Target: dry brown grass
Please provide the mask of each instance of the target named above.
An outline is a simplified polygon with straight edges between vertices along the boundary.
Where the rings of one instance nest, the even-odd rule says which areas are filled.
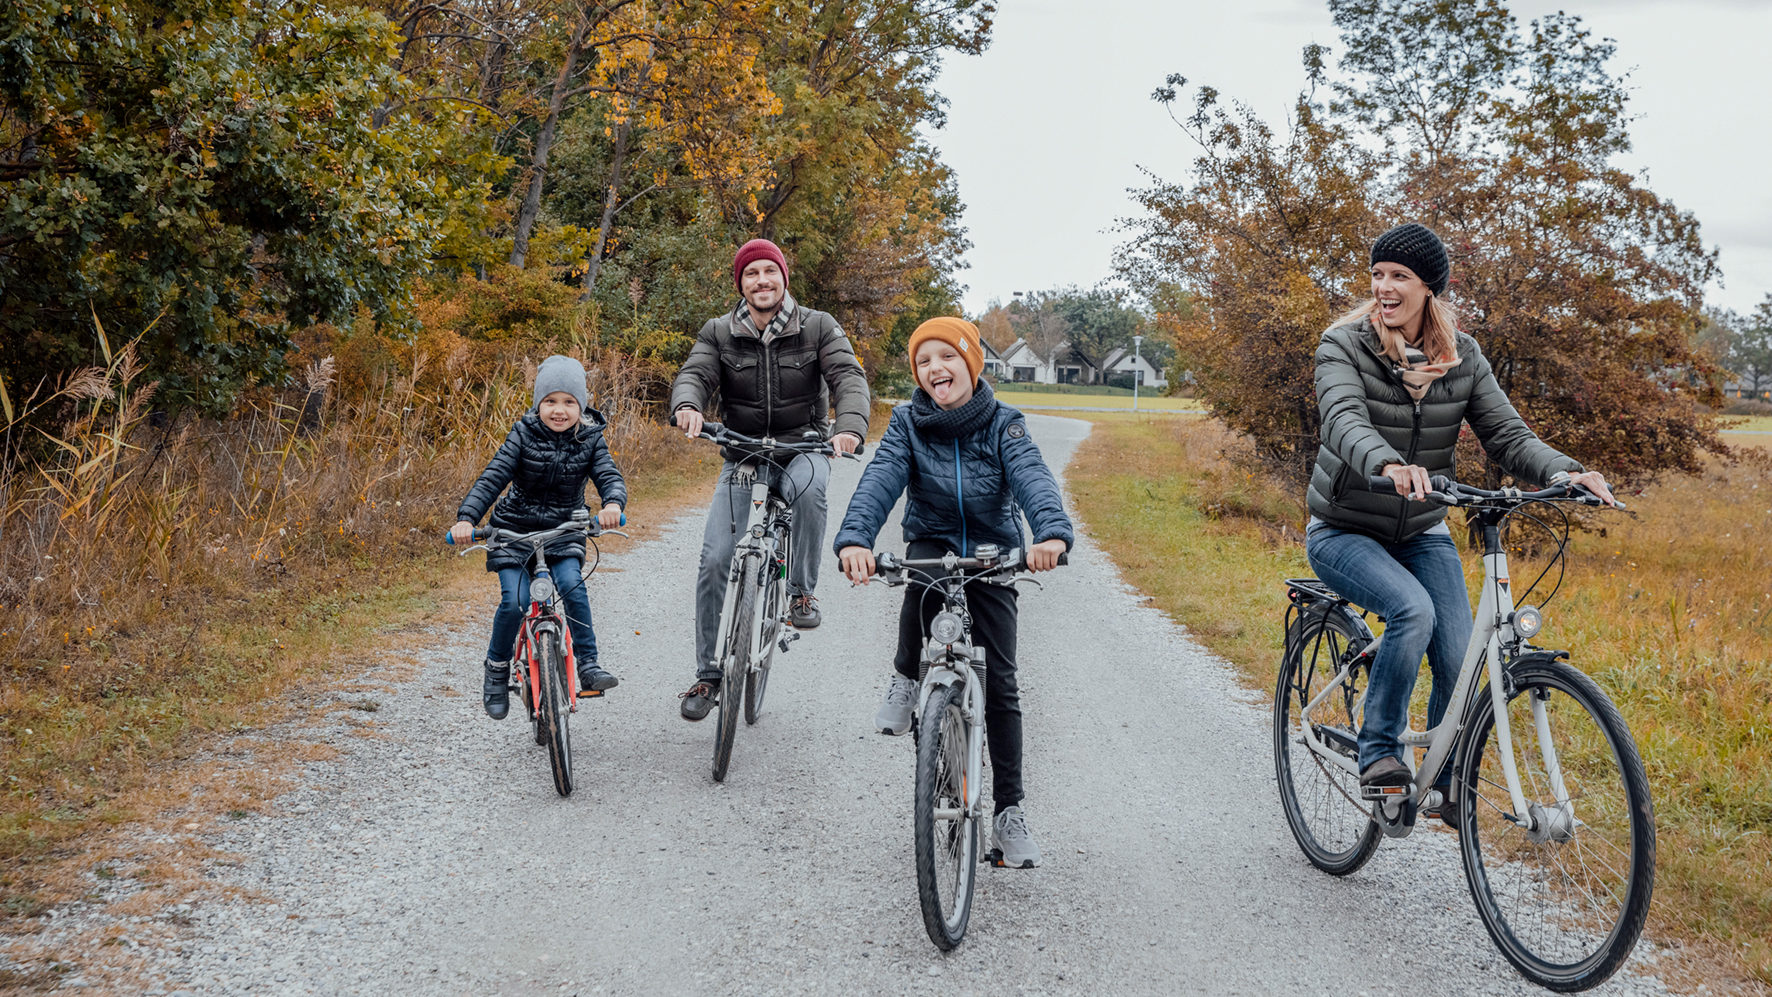
[[[1574,660],[1612,694],[1640,744],[1657,808],[1660,864],[1649,935],[1678,950],[1657,972],[1722,989],[1762,993],[1772,978],[1772,669],[1772,476],[1759,458],[1732,464],[1715,460],[1703,476],[1671,479],[1626,498],[1634,515],[1597,517],[1573,537],[1568,578],[1546,611],[1548,626],[1541,643],[1574,650]],[[1304,516],[1301,506],[1237,458],[1242,444],[1214,422],[1108,415],[1079,451],[1068,478],[1083,518],[1133,583],[1239,669],[1255,689],[1270,690],[1279,656],[1283,576],[1310,573],[1294,528]],[[1513,574],[1529,578],[1530,557],[1520,556]],[[1473,585],[1481,565],[1467,557]]]
[[[176,784],[165,765],[226,735],[254,729],[281,717],[281,693],[310,676],[350,677],[339,647],[365,642],[386,624],[432,606],[452,564],[438,542],[465,490],[528,403],[534,360],[553,351],[585,360],[595,403],[610,420],[611,446],[630,483],[630,513],[640,530],[695,482],[699,450],[681,445],[652,415],[662,368],[596,348],[594,331],[570,322],[547,327],[565,339],[468,338],[442,321],[415,341],[385,337],[371,329],[310,331],[295,364],[306,376],[292,388],[251,394],[233,419],[161,421],[152,414],[151,394],[127,346],[108,354],[108,362],[9,406],[0,478],[0,857],[0,916],[28,914],[61,893],[46,859],[75,850],[82,835],[193,802],[184,796],[156,797],[146,787]],[[53,446],[33,452],[18,433],[55,415]]]

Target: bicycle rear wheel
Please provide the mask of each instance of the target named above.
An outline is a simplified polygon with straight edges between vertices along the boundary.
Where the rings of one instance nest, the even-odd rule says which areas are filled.
[[[745,693],[745,679],[749,672],[752,653],[753,622],[757,609],[759,558],[753,553],[745,555],[738,578],[732,583],[740,587],[733,603],[733,614],[728,626],[714,748],[713,777],[716,782],[723,781],[727,774]]]
[[[784,580],[777,578],[766,581],[764,592],[763,654],[746,672],[745,685],[745,720],[748,725],[754,725],[760,716],[775,650],[774,642],[779,639],[782,627],[781,620],[786,611],[785,601],[786,585]]]
[[[539,634],[538,660],[539,680],[537,693],[539,705],[537,727],[547,748],[555,789],[561,797],[569,796],[574,791],[569,727],[570,703],[564,667],[564,657],[559,634],[550,632]]]
[[[966,812],[966,800],[973,773],[969,774],[968,725],[962,713],[964,690],[956,686],[941,686],[931,692],[919,722],[914,809],[916,878],[925,927],[933,943],[943,951],[954,949],[962,940],[968,924],[978,862],[979,819]]]
[[[1615,706],[1593,680],[1567,663],[1543,660],[1511,672],[1517,688],[1506,707],[1520,781],[1530,815],[1516,815],[1502,769],[1490,689],[1484,688],[1459,758],[1460,846],[1468,882],[1478,913],[1502,954],[1528,979],[1543,987],[1564,992],[1590,989],[1609,979],[1629,956],[1640,935],[1653,891],[1656,842],[1652,800],[1636,745]],[[1556,770],[1547,762],[1543,735],[1547,733]],[[1527,817],[1539,830],[1529,831],[1517,820]],[[1555,788],[1559,773],[1566,792],[1560,795]]]
[[[1283,813],[1306,858],[1319,869],[1339,877],[1361,869],[1381,843],[1381,830],[1359,797],[1358,777],[1314,753],[1304,741],[1301,710],[1333,684],[1337,687],[1312,711],[1313,731],[1319,740],[1357,765],[1358,710],[1369,673],[1363,668],[1336,682],[1354,632],[1338,612],[1319,616],[1307,612],[1294,624],[1287,640],[1275,691],[1273,733],[1276,770]]]

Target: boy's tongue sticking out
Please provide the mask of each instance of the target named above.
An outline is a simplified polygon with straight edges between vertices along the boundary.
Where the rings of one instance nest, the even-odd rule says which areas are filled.
[[[913,334],[908,346],[918,385],[941,409],[950,410],[963,406],[973,397],[978,376],[983,366],[983,356],[976,328],[970,323],[958,318],[942,317],[924,322]]]

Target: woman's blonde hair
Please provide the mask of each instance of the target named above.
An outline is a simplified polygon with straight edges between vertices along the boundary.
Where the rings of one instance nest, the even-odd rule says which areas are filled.
[[[1453,307],[1438,296],[1430,293],[1423,312],[1421,351],[1434,361],[1449,360],[1457,356],[1457,335],[1460,317]],[[1376,330],[1382,324],[1382,313],[1375,297],[1366,300],[1333,322],[1331,327],[1355,324],[1363,320],[1370,320]]]

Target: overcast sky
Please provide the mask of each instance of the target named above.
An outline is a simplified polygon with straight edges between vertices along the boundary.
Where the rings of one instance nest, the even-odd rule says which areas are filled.
[[[960,276],[969,313],[1015,291],[1093,284],[1110,276],[1112,249],[1126,237],[1109,230],[1116,219],[1135,213],[1126,190],[1146,183],[1141,167],[1167,179],[1183,179],[1197,150],[1148,95],[1171,71],[1216,88],[1281,127],[1303,80],[1300,50],[1313,40],[1338,50],[1339,39],[1322,0],[1252,0],[1243,4],[1194,0],[1096,0],[1089,4],[1051,0],[1001,0],[991,47],[980,57],[949,59],[937,88],[951,101],[948,126],[929,135],[958,176],[972,248]],[[1647,172],[1648,187],[1699,217],[1706,242],[1720,248],[1723,285],[1709,288],[1709,302],[1746,312],[1772,290],[1772,80],[1772,0],[1570,0],[1566,4],[1517,2],[1511,6],[1523,29],[1532,16],[1561,8],[1581,16],[1595,34],[1617,40],[1613,72],[1631,72],[1634,149],[1620,164]]]

